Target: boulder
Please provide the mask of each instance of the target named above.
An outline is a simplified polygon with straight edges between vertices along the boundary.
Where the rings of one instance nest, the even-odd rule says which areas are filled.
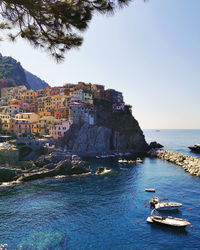
[[[63,160],[65,161],[61,161],[56,164],[55,168],[48,170],[49,169],[44,169],[34,173],[30,173],[22,175],[18,180],[24,182],[30,181],[38,179],[42,179],[48,177],[53,177],[59,175],[67,175],[82,174],[89,173],[90,171],[90,169],[83,167],[78,166],[74,167],[71,162],[72,161],[67,160]],[[46,165],[49,166],[50,166],[50,164]],[[52,168],[52,165],[51,166]]]
[[[160,144],[155,141],[154,141],[150,143],[149,146],[149,150],[152,149],[157,149],[165,147],[164,146]]]
[[[108,168],[104,167],[98,167],[95,174],[98,175],[107,174],[105,173],[110,173],[112,170]]]
[[[0,168],[0,182],[7,182],[14,181],[16,176],[18,175],[18,172],[16,170],[5,168]]]

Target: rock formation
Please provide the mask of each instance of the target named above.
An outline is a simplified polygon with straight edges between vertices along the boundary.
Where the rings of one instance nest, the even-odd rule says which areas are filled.
[[[165,160],[172,163],[177,165],[181,167],[187,172],[192,175],[194,175],[200,177],[200,158],[198,157],[188,156],[180,153],[168,151],[169,150],[158,150],[156,153],[157,157],[160,159]]]
[[[84,124],[80,125],[72,125],[71,127],[64,137],[60,142],[62,146],[75,153],[82,155],[86,155],[91,156],[95,155],[99,153],[118,152],[128,152],[137,153],[146,152],[148,146],[146,142],[142,131],[140,128],[138,123],[132,115],[129,109],[127,108],[122,112],[113,112],[109,107],[105,107],[103,103],[100,105],[96,105],[96,112],[97,116],[95,125]]]

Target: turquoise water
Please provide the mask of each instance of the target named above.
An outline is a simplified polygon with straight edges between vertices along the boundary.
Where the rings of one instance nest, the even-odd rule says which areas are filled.
[[[108,166],[113,168],[115,172],[111,175],[66,178],[62,179],[47,179],[10,187],[0,187],[0,244],[7,244],[8,249],[111,249],[164,249],[199,249],[200,231],[200,178],[190,176],[179,167],[157,159],[150,159],[146,158],[143,164],[132,165],[128,170],[110,162],[99,162],[91,163],[91,167],[102,166]],[[151,212],[147,201],[152,197],[152,193],[143,192],[145,188],[156,188],[156,195],[160,197],[183,203],[183,207],[177,212],[170,215],[183,218],[190,221],[192,225],[185,230],[174,229],[162,226],[147,224],[146,219]],[[158,132],[144,130],[148,142],[156,140],[170,149],[190,154],[186,146],[200,142],[200,131],[167,130]]]

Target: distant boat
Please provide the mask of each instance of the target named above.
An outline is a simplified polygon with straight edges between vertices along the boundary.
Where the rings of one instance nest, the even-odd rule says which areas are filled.
[[[148,192],[155,192],[156,190],[152,188],[146,188],[145,191]]]
[[[120,159],[119,158],[118,163],[123,163],[121,164],[126,163],[127,163],[129,162],[125,159]]]
[[[163,203],[158,203],[154,205],[156,210],[170,210],[177,209],[183,205],[181,203],[173,202],[161,202]]]
[[[147,218],[147,222],[153,223],[157,223],[166,225],[176,227],[181,227],[183,228],[189,225],[191,225],[189,224],[191,223],[186,220],[182,219],[169,216],[160,216],[152,215]]]
[[[194,146],[190,146],[188,147],[191,151],[196,153],[200,153],[200,144],[195,144]]]
[[[143,161],[138,157],[135,162],[138,163],[142,163]]]
[[[160,130],[156,130],[156,132],[160,132]]]

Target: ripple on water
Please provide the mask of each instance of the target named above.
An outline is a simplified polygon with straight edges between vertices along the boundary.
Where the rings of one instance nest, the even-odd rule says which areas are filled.
[[[49,179],[8,187],[1,188],[0,205],[1,209],[0,214],[0,242],[7,244],[9,249],[121,249],[198,249],[199,245],[199,241],[200,229],[199,225],[200,217],[199,211],[200,207],[200,179],[190,176],[179,168],[175,166],[156,159],[146,159],[143,164],[133,166],[125,171],[120,170],[118,166],[113,167],[118,173],[114,175],[78,177],[55,179]],[[182,213],[175,213],[171,215],[187,219],[195,226],[183,231],[157,225],[147,224],[146,219],[151,212],[147,201],[154,195],[183,203],[181,210]],[[155,194],[145,192],[144,189],[148,187],[152,187],[157,189]]]

